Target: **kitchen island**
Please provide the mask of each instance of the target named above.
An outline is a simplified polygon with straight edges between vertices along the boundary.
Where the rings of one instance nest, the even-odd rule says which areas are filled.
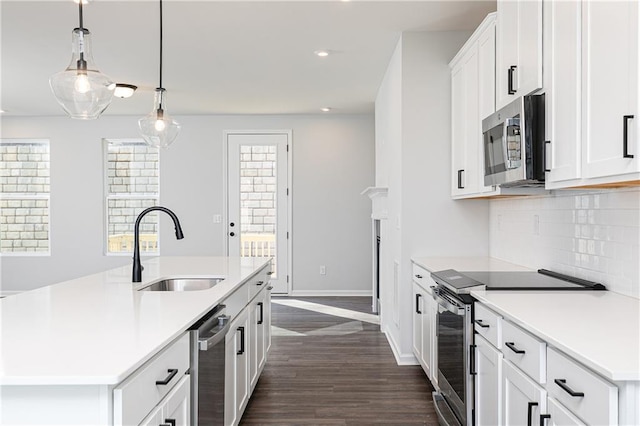
[[[131,265],[26,292],[0,300],[0,409],[0,424],[12,424],[21,414],[24,419],[50,419],[49,424],[112,424],[112,389],[119,384],[165,348],[181,337],[187,329],[212,308],[231,295],[270,263],[270,258],[214,257],[160,257],[145,260],[142,283],[131,283]],[[190,278],[224,278],[218,284],[207,290],[186,292],[138,291],[153,282],[169,277]],[[57,420],[54,411],[65,411],[65,416]],[[44,416],[48,410],[52,411],[49,417]]]

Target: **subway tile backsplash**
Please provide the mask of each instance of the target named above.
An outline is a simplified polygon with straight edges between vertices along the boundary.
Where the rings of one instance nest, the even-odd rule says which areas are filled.
[[[490,256],[532,268],[545,268],[590,280],[601,282],[610,290],[640,299],[640,188],[576,191],[553,191],[551,195],[490,200]]]

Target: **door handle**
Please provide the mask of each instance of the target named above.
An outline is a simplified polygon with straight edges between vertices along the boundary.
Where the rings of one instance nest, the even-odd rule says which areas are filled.
[[[634,158],[634,155],[628,153],[628,124],[629,120],[634,118],[634,115],[624,115],[623,118],[623,157],[626,158]]]
[[[462,183],[462,174],[464,171],[464,169],[461,169],[457,171],[457,176],[458,180],[457,187],[459,189],[464,189],[464,187]]]
[[[259,306],[260,310],[260,315],[257,324],[259,325],[263,324],[263,320],[264,320],[263,316],[264,312],[263,313],[264,307],[263,301],[256,304]]]
[[[540,417],[540,426],[545,426],[545,420],[552,418],[550,414],[541,414]]]
[[[527,411],[528,409],[527,418],[527,426],[532,426],[532,419],[533,415],[532,411],[533,407],[539,406],[537,402],[528,402],[528,404]]]
[[[516,93],[516,91],[514,88],[514,74],[517,68],[517,66],[510,66],[508,72],[508,95],[512,95]]]
[[[234,238],[235,234],[234,232],[230,232],[229,234],[232,238],[233,236]]]
[[[237,329],[240,333],[240,348],[237,352],[237,355],[241,355],[244,354],[245,350],[245,330],[244,326],[241,326]]]

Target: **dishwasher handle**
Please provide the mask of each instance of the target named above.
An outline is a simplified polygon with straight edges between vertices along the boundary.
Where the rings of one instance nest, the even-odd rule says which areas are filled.
[[[225,337],[230,326],[231,321],[231,317],[226,315],[221,315],[217,317],[218,319],[218,323],[221,327],[218,332],[213,335],[206,338],[198,338],[198,347],[200,351],[206,351],[217,344],[221,342]]]

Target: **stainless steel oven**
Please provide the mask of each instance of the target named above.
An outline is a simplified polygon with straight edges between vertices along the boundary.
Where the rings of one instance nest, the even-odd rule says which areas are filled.
[[[434,400],[441,424],[452,425],[473,425],[474,390],[472,372],[473,362],[472,358],[473,350],[473,332],[472,317],[473,303],[470,296],[454,294],[442,286],[438,286],[434,291],[434,297],[437,303],[436,329],[437,333],[437,374],[439,390],[439,394],[434,395]]]

